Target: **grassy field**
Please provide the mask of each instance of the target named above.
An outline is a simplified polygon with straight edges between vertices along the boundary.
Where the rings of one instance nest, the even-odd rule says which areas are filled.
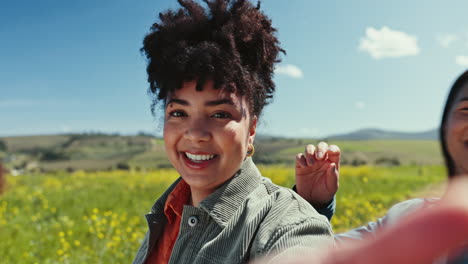
[[[0,263],[130,263],[144,235],[146,228],[144,216],[157,198],[178,176],[173,169],[160,169],[149,172],[125,171],[90,172],[76,171],[72,173],[59,172],[55,173],[22,175],[17,177],[7,176],[8,189],[0,198]],[[403,166],[387,168],[362,166],[358,167],[343,166],[341,170],[341,185],[337,198],[337,211],[332,221],[334,229],[339,232],[362,224],[384,214],[392,204],[418,195],[439,194],[442,188],[438,186],[445,179],[443,166]],[[275,183],[285,186],[292,186],[294,172],[292,168],[278,165],[270,166],[258,166],[264,175],[271,178]]]

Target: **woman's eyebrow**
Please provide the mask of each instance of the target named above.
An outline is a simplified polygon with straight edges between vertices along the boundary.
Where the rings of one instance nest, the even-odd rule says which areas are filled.
[[[166,105],[168,106],[173,103],[182,105],[187,106],[189,105],[189,102],[181,99],[173,98],[169,100]]]
[[[464,97],[460,99],[459,102],[464,101],[468,101],[468,97]]]
[[[214,106],[221,105],[223,104],[234,105],[234,103],[231,99],[227,98],[223,98],[225,99],[213,100],[215,101],[209,101],[204,104],[207,106]]]

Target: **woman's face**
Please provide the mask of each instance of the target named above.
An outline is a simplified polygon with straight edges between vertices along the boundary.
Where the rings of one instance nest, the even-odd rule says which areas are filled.
[[[448,151],[450,156],[454,162],[455,166],[455,172],[457,175],[462,174],[468,174],[468,83],[465,83],[455,98],[448,116],[447,122],[445,127],[446,131],[446,137],[445,139]]]
[[[165,147],[169,160],[185,181],[190,185],[192,192],[196,191],[208,194],[212,192],[219,186],[234,175],[239,169],[246,155],[248,145],[253,143],[256,125],[256,116],[252,119],[247,102],[244,97],[218,89],[214,89],[211,81],[206,82],[202,91],[196,91],[196,81],[184,83],[182,88],[178,89],[168,97],[165,112],[164,135]]]

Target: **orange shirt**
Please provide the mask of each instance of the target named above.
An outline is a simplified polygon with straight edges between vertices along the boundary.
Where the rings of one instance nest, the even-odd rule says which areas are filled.
[[[151,254],[146,263],[149,264],[168,264],[172,251],[174,245],[178,235],[182,216],[183,208],[185,204],[188,204],[191,194],[189,185],[183,180],[181,180],[169,195],[165,203],[164,212],[168,221]]]

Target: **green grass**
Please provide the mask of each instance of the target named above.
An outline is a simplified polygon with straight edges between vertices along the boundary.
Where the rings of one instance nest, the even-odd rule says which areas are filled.
[[[78,172],[71,174],[28,175],[17,177],[8,177],[9,189],[0,202],[0,249],[1,263],[129,263],[144,235],[145,229],[144,213],[148,212],[156,198],[178,177],[174,170],[158,170],[160,171],[143,174],[119,171],[91,173]]]
[[[144,235],[146,228],[144,217],[156,199],[177,177],[177,173],[171,169],[160,169],[146,173],[133,171],[87,172],[34,174],[15,177],[7,176],[8,186],[7,192],[0,199],[0,263],[130,263]],[[341,169],[341,186],[337,197],[338,207],[332,223],[336,231],[342,231],[363,224],[380,216],[394,203],[419,195],[421,190],[445,180],[443,166],[407,166],[387,168],[377,167],[345,167]],[[294,170],[290,167],[277,165],[259,167],[263,174],[279,184],[289,187],[294,183]]]
[[[337,202],[338,208],[335,216],[332,220],[335,232],[341,232],[374,220],[378,217],[383,216],[390,206],[401,201],[427,194],[429,191],[431,195],[440,195],[441,188],[437,187],[445,181],[445,168],[442,166],[406,166],[387,168],[388,169],[363,166],[361,167],[345,167],[341,169],[340,189],[337,195]],[[431,191],[433,187],[436,191]]]

